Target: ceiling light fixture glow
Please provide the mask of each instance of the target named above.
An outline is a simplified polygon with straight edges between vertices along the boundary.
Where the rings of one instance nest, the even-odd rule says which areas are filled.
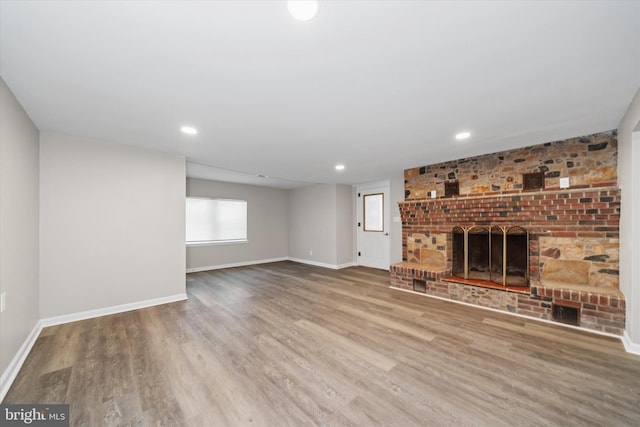
[[[455,136],[456,140],[461,140],[468,139],[471,135],[471,133],[467,131],[463,132],[461,132],[456,134]]]
[[[318,0],[288,0],[287,3],[287,7],[292,17],[298,20],[303,21],[307,21],[313,19],[316,15],[318,11]]]
[[[189,126],[182,126],[180,130],[185,134],[190,135],[195,135],[198,133],[197,129],[194,128]]]
[[[337,164],[335,167],[335,170],[340,171],[344,170],[345,169],[345,165],[341,164]]]

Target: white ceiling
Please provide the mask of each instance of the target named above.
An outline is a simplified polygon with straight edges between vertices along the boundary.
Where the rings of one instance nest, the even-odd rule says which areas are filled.
[[[284,1],[217,1],[111,2],[0,1],[0,74],[40,129],[186,154],[189,176],[250,182],[287,188],[310,182],[354,184],[388,178],[410,167],[614,129],[640,86],[640,1],[545,2],[321,1],[318,17],[305,23],[290,18]],[[185,123],[196,127],[200,134],[190,138],[178,130]],[[470,130],[474,135],[465,142],[454,141],[453,135],[460,130]],[[343,172],[333,170],[338,161],[347,165]]]

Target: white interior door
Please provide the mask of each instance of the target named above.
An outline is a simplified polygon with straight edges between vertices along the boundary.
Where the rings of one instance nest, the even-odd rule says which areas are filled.
[[[357,198],[357,265],[389,270],[390,260],[390,241],[389,236],[390,214],[389,181],[358,185]]]

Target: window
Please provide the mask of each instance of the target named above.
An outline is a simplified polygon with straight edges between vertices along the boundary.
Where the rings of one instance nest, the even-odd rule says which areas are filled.
[[[186,243],[209,243],[242,242],[247,241],[247,202],[243,200],[233,200],[202,198],[186,198]]]
[[[376,194],[364,194],[364,207],[363,211],[364,221],[364,231],[384,231],[384,223],[383,219],[384,215],[384,193],[378,193]]]

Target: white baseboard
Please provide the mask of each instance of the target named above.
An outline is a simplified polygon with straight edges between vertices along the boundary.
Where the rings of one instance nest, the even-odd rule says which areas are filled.
[[[626,351],[629,353],[640,355],[640,344],[633,342],[628,334],[626,330],[625,330],[622,337],[622,341],[624,345]]]
[[[42,330],[41,321],[38,321],[21,346],[5,370],[0,378],[0,402],[3,401],[17,375],[31,350]]]
[[[350,262],[348,263],[338,264],[336,269],[341,269],[356,266],[356,263],[354,262]]]
[[[125,304],[69,314],[41,319],[40,323],[42,327],[52,326],[82,320],[109,315],[165,304],[184,300],[188,299],[186,293],[182,293],[175,295]]]
[[[290,257],[289,256],[288,260],[299,263],[316,266],[326,268],[332,269],[336,270],[353,266],[356,265],[352,262],[350,263],[340,264],[333,264],[323,263],[315,261]]]
[[[199,267],[187,268],[185,272],[190,273],[222,269],[255,265],[276,262],[289,261],[337,270],[357,265],[353,262],[341,264],[333,264],[323,263],[315,261],[290,257],[279,257],[281,258],[276,258],[257,260],[233,263]]]
[[[237,267],[249,266],[252,265],[268,263],[285,261],[291,259],[287,257],[280,257],[278,258],[264,259],[260,260],[246,261],[234,263],[209,266],[188,268],[186,270],[187,273],[191,273],[205,271]]]

